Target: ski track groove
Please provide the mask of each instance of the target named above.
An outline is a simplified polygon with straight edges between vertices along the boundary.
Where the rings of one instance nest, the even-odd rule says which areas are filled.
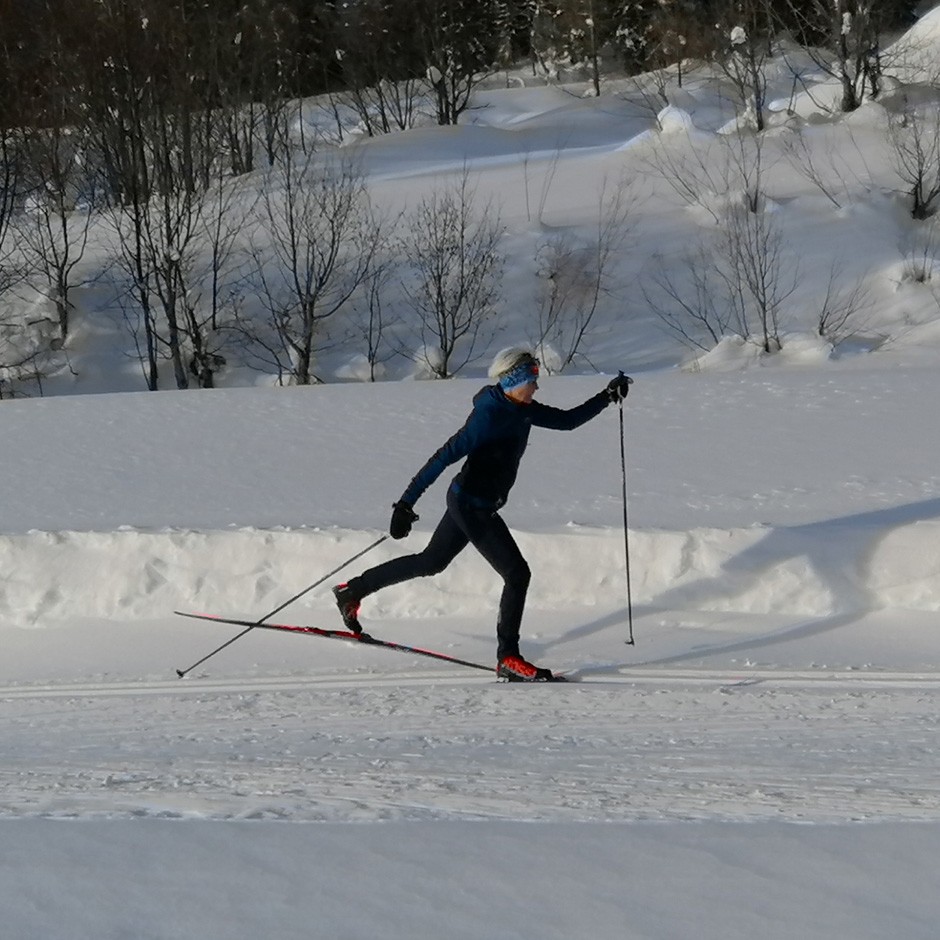
[[[329,821],[453,819],[592,821],[655,819],[783,819],[814,822],[871,819],[932,819],[940,810],[940,721],[934,708],[940,676],[924,672],[633,670],[614,676],[592,666],[584,682],[558,686],[506,684],[448,671],[232,679],[149,680],[10,686],[0,689],[0,817],[144,817]]]
[[[188,678],[123,681],[92,681],[77,683],[14,684],[0,687],[0,700],[40,698],[78,698],[151,695],[236,694],[255,692],[300,691],[313,688],[338,689],[353,687],[402,687],[412,685],[477,686],[488,681],[477,673],[464,674],[453,669],[404,672],[362,672],[284,677],[252,677],[229,679]],[[627,671],[594,667],[570,670],[571,687],[653,685],[667,688],[720,685],[726,691],[741,691],[767,682],[779,687],[818,686],[884,688],[919,687],[926,689],[940,689],[940,673],[845,670],[714,670],[692,669],[682,671],[635,668]],[[527,684],[515,682],[514,688],[524,689]]]

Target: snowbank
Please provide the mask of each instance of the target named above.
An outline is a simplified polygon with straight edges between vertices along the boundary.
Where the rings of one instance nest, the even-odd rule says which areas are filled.
[[[0,538],[0,626],[32,627],[77,618],[114,619],[157,619],[173,609],[203,610],[243,617],[261,616],[374,542],[377,534],[342,530],[260,530],[247,528],[230,531],[145,531],[33,533]],[[822,617],[838,613],[861,613],[886,607],[928,611],[940,610],[940,560],[933,549],[940,537],[940,520],[902,521],[896,513],[875,513],[857,520],[786,527],[757,526],[736,530],[697,529],[686,532],[632,531],[629,537],[634,600],[646,607]],[[514,533],[532,568],[531,609],[552,609],[616,602],[625,596],[625,550],[622,530],[572,526],[562,533]],[[366,613],[387,618],[462,616],[496,606],[501,584],[477,553],[468,551],[443,574],[387,590],[367,603]],[[404,545],[386,541],[352,568],[342,570],[290,610],[291,616],[333,617],[329,587],[365,566],[424,546],[428,535],[417,535]]]
[[[418,467],[462,421],[479,380],[272,390],[224,390],[206,394],[112,395],[3,403],[0,432],[6,446],[0,493],[0,626],[30,627],[73,618],[154,619],[180,607],[260,617],[374,542],[387,523],[388,509]],[[932,561],[940,516],[934,448],[925,445],[923,412],[940,393],[937,369],[851,368],[832,361],[825,368],[741,366],[731,371],[639,375],[625,407],[632,585],[636,602],[652,609],[734,611],[816,617],[890,607],[929,611],[940,610],[940,565]],[[613,409],[573,433],[534,431],[511,502],[503,512],[533,569],[532,610],[621,603],[625,595],[621,478],[615,413]],[[472,615],[494,607],[501,585],[477,553],[468,550],[443,575],[388,590],[368,602],[366,615],[398,618]],[[422,518],[408,541],[387,542],[306,597],[288,616],[333,616],[329,586],[368,565],[426,545],[441,509],[448,472],[417,505]],[[541,399],[564,407],[583,401],[604,380],[597,377],[546,378]]]

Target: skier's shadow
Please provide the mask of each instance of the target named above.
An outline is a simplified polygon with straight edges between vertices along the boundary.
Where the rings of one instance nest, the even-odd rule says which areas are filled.
[[[881,541],[897,528],[940,517],[940,497],[918,502],[801,525],[771,528],[765,537],[728,560],[722,567],[721,577],[709,577],[665,591],[646,606],[646,611],[714,609],[712,603],[753,589],[765,572],[791,559],[800,558],[837,600],[845,612],[811,619],[781,630],[724,644],[706,645],[656,660],[635,661],[582,670],[582,674],[597,673],[615,673],[622,668],[674,664],[718,653],[741,652],[832,630],[856,620],[859,612],[878,606],[867,588],[866,577],[872,557]],[[565,642],[583,638],[626,623],[628,610],[623,608],[569,631],[564,637]]]
[[[774,527],[760,540],[727,561],[722,569],[722,579],[707,578],[666,591],[655,599],[655,606],[664,609],[697,609],[711,601],[723,599],[729,593],[742,593],[753,587],[765,572],[789,560],[799,558],[831,592],[843,609],[865,610],[877,606],[868,590],[866,577],[872,557],[882,540],[897,528],[940,517],[940,497],[924,501],[795,526]]]
[[[699,661],[708,656],[754,651],[758,649],[822,634],[855,622],[858,618],[858,613],[847,613],[827,617],[811,619],[763,634],[729,642],[697,645],[686,651],[652,659],[640,659],[619,663],[585,667],[571,672],[570,677],[575,678],[592,675],[619,675],[625,670],[667,666]]]

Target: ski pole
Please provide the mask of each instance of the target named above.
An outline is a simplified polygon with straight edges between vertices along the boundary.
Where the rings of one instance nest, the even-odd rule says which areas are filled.
[[[242,631],[184,670],[176,669],[178,677],[182,678],[197,667],[232,644],[246,634],[318,586],[348,565],[369,552],[390,537],[386,534],[326,574],[318,580],[260,618]]]
[[[625,558],[626,588],[628,631],[627,645],[635,645],[633,626],[633,609],[632,600],[628,513],[626,464],[625,455],[623,405],[623,397],[619,403],[620,452],[622,475],[622,496]],[[623,376],[622,370],[618,375]]]

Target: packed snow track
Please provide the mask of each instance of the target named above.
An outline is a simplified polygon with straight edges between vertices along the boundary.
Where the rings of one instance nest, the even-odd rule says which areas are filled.
[[[935,819],[940,808],[936,674],[637,669],[622,675],[588,674],[567,686],[521,686],[433,671],[218,680],[18,685],[0,688],[0,815],[57,817],[276,818],[311,821],[470,819],[568,821],[692,820],[696,819],[824,821]]]

